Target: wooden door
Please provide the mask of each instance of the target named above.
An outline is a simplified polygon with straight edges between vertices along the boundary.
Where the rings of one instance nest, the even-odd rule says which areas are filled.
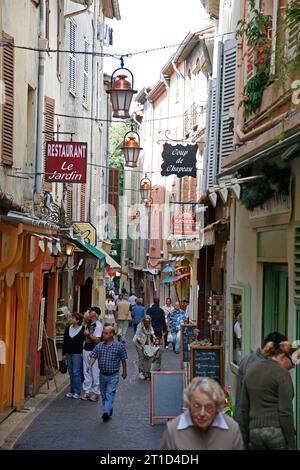
[[[4,286],[4,295],[0,303],[0,339],[5,342],[6,350],[6,364],[0,365],[0,411],[2,411],[13,406],[14,368],[16,340],[16,313],[17,307],[16,302],[16,289],[15,284],[11,287]]]

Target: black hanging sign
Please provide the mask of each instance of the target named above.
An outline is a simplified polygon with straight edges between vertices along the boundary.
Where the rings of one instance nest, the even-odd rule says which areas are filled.
[[[165,142],[164,149],[162,154],[163,162],[161,166],[161,176],[168,176],[174,174],[178,177],[189,176],[196,178],[196,155],[198,148],[197,144],[193,145],[178,145],[174,146]]]

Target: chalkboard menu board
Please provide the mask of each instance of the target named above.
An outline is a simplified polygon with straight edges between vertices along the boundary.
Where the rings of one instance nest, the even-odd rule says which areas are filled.
[[[173,372],[174,371],[164,372],[153,371],[151,374],[151,384],[150,415],[151,425],[155,424],[155,420],[162,419],[172,419],[182,413],[183,409],[183,393],[185,386],[185,377],[183,371]]]
[[[183,324],[180,326],[181,330],[180,342],[181,362],[181,366],[183,369],[183,363],[186,362],[190,362],[190,344],[196,340],[197,336],[197,326],[192,324]]]
[[[197,376],[208,377],[213,379],[220,383],[221,386],[223,386],[223,346],[196,346],[192,345],[190,348],[191,361],[190,362],[190,380]]]

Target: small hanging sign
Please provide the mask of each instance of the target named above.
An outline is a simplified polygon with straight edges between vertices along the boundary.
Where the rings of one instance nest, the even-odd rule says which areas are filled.
[[[190,176],[196,178],[196,155],[198,148],[197,144],[191,145],[173,145],[166,143],[164,145],[164,149],[162,154],[163,162],[161,166],[161,176],[168,176],[174,174],[180,178],[184,176]]]

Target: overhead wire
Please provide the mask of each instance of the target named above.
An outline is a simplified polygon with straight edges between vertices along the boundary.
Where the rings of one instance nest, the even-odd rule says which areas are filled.
[[[79,119],[87,120],[95,122],[121,123],[125,124],[132,120],[130,119],[126,120],[108,119],[97,118],[85,116],[72,115],[57,113],[48,112],[44,112],[44,115],[49,115],[66,118]],[[171,119],[177,119],[183,117],[194,116],[203,114],[203,112],[199,112],[197,113],[186,113],[178,115],[161,117],[160,118],[156,118],[144,120],[141,122],[145,123],[157,121],[161,121]],[[197,103],[207,103],[207,101],[202,100],[204,101],[197,101]],[[49,134],[51,133],[50,131]]]
[[[192,40],[175,44],[165,45],[153,48],[145,49],[140,51],[136,51],[125,53],[90,52],[85,50],[65,49],[60,49],[42,48],[23,45],[19,45],[15,44],[8,40],[0,40],[0,47],[8,46],[17,49],[39,52],[51,53],[70,54],[88,55],[101,57],[114,58],[120,60],[123,58],[129,58],[133,57],[137,55],[141,55],[155,52],[172,48],[183,46],[187,44],[198,43],[200,39],[208,40],[229,35],[235,34],[237,31],[231,31],[231,32],[216,34],[218,35],[209,35],[205,36],[200,34],[197,39]]]

